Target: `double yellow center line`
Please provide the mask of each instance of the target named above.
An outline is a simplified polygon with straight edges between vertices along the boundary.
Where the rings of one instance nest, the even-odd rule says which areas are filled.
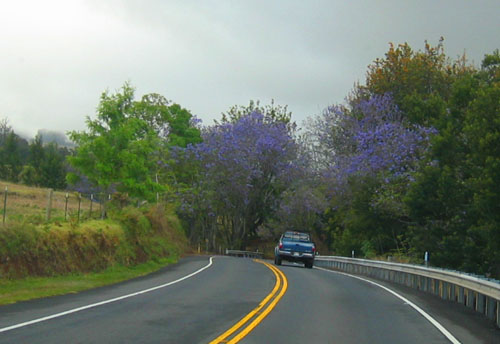
[[[254,260],[257,262],[265,265],[273,272],[276,278],[276,283],[273,289],[260,303],[256,308],[249,313],[233,326],[214,340],[209,343],[211,344],[225,343],[232,344],[237,343],[243,339],[247,335],[269,314],[286,292],[288,284],[286,277],[281,271],[269,263],[259,260]]]

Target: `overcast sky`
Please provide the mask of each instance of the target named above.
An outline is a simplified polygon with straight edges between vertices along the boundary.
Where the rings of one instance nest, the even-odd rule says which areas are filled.
[[[384,56],[389,42],[400,43],[408,42],[415,50],[422,49],[425,40],[434,45],[444,36],[445,53],[454,59],[465,51],[470,60],[479,65],[484,55],[500,47],[500,0],[447,0],[297,1],[287,0],[191,1],[145,0],[45,1],[0,0],[0,118],[7,117],[17,133],[33,135],[40,129],[64,131],[85,129],[85,116],[94,117],[100,94],[105,90],[116,91],[128,80],[137,89],[137,98],[147,93],[159,93],[188,109],[206,124],[210,124],[233,105],[246,105],[251,98],[267,105],[274,98],[277,104],[288,105],[296,122],[300,123],[309,116],[318,114],[330,104],[342,102],[356,81],[364,82],[367,67],[375,58]]]

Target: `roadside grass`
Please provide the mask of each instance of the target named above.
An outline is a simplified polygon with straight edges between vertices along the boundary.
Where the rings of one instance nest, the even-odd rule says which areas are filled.
[[[78,193],[68,193],[67,219],[65,220],[66,192],[53,191],[51,214],[51,220],[47,221],[48,190],[0,181],[0,216],[3,216],[4,190],[8,187],[5,225],[0,223],[0,305],[38,298],[78,292],[123,281],[148,274],[177,261],[180,255],[187,250],[188,246],[184,231],[172,204],[149,204],[140,208],[107,202],[107,219],[101,220],[100,204],[94,200],[92,212],[90,198],[81,197],[80,218],[78,222]]]
[[[103,271],[95,273],[77,274],[49,277],[29,277],[21,279],[0,279],[0,305],[12,304],[16,302],[45,297],[74,293],[120,282],[152,273],[170,264],[177,262],[179,257],[173,255],[166,258],[159,259],[155,262],[151,261],[133,266],[129,267],[119,265],[111,267]]]

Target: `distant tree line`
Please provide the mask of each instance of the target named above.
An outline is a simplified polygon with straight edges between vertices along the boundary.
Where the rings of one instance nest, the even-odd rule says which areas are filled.
[[[36,186],[57,189],[65,189],[67,185],[66,182],[66,175],[67,169],[66,156],[71,152],[65,147],[60,147],[56,142],[49,142],[43,145],[42,136],[38,135],[30,142],[16,134],[8,122],[9,121],[5,118],[0,121],[0,179],[32,186]]]

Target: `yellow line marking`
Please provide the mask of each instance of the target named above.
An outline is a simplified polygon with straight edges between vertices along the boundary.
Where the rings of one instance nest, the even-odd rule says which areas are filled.
[[[237,323],[232,327],[214,340],[209,343],[211,344],[216,344],[224,341],[228,337],[235,332],[241,327],[267,304],[268,301],[272,298],[279,288],[281,283],[279,276],[275,271],[271,269],[275,275],[276,279],[276,283],[273,289],[260,303],[258,307],[257,307],[249,313]],[[266,263],[256,260],[254,261],[265,264]]]
[[[287,280],[283,273],[278,269],[269,264],[259,260],[254,260],[265,265],[275,274],[276,282],[273,289],[260,303],[258,307],[257,307],[249,313],[237,323],[221,335],[208,344],[229,343],[237,343],[256,327],[275,306],[287,290]],[[229,341],[225,339],[230,336],[248,322],[254,316],[259,313],[259,316],[253,321],[241,332],[234,338]],[[262,313],[261,310],[277,292],[282,283],[283,280],[283,287],[278,295],[269,305]]]
[[[236,336],[227,343],[232,344],[237,343],[241,340],[247,335],[271,312],[282,297],[285,293],[287,289],[288,282],[285,276],[281,271],[270,264],[263,263],[274,272],[278,272],[281,277],[283,282],[283,286],[279,294],[259,316],[255,319],[244,329]]]

